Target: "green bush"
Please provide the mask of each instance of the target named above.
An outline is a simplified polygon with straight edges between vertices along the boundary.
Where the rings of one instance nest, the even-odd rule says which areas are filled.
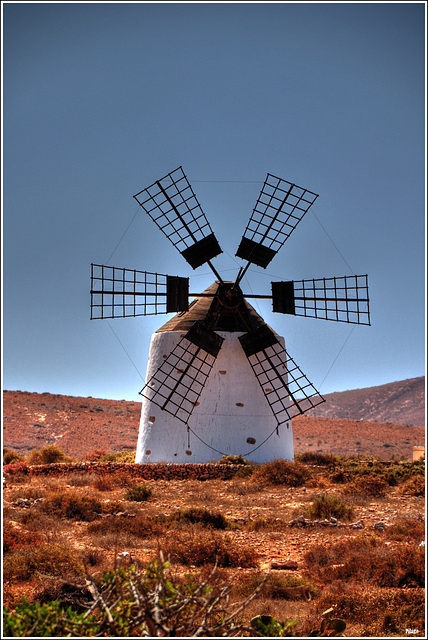
[[[73,611],[70,606],[65,610],[61,602],[57,601],[41,604],[37,602],[31,604],[24,598],[21,604],[17,605],[12,611],[6,606],[3,610],[3,632],[5,637],[62,637],[73,636],[77,633],[82,636],[94,636],[98,628],[93,615],[85,618],[85,614],[79,614]]]
[[[337,519],[341,519],[348,520],[352,518],[353,514],[353,506],[345,503],[339,498],[334,495],[329,495],[324,493],[314,498],[312,504],[307,508],[306,513],[309,518],[316,519],[324,519],[333,517]]]
[[[143,484],[138,485],[130,487],[128,491],[124,494],[124,500],[141,502],[148,500],[152,494],[152,489],[143,483]]]
[[[311,478],[311,473],[305,466],[296,462],[292,462],[283,460],[276,460],[271,462],[265,463],[255,468],[251,477],[251,480],[257,483],[263,484],[286,485],[284,486],[295,487],[302,486],[308,482]]]

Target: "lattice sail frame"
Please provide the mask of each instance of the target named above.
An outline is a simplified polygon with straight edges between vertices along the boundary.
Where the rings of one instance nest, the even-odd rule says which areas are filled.
[[[236,255],[265,269],[316,199],[318,195],[294,184],[268,173],[262,189],[250,219],[248,223]]]
[[[273,311],[275,312],[322,319],[353,324],[370,325],[369,297],[368,292],[368,279],[367,275],[349,276],[313,279],[285,282],[271,282],[272,288]]]
[[[279,341],[274,333],[268,326],[264,325],[254,331],[244,334],[239,338],[241,345],[279,426],[287,422],[297,415],[300,415],[325,401],[289,355]]]
[[[222,252],[209,223],[183,171],[180,167],[133,196],[140,205],[177,249],[194,269],[209,261],[214,257]]]
[[[189,279],[180,277],[97,264],[91,264],[91,319],[100,319],[154,315],[188,309],[188,285]]]
[[[184,336],[146,384],[140,392],[141,395],[172,415],[186,425],[192,412],[197,405],[200,396],[216,360],[215,352],[209,353]],[[217,336],[220,347],[223,340],[220,336]]]

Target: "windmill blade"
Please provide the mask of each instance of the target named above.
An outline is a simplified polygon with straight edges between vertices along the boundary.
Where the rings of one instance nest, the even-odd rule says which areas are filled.
[[[300,415],[325,401],[302,372],[280,343],[275,335],[265,324],[254,331],[245,334],[239,338],[241,345],[277,421],[278,426],[290,420],[297,415]]]
[[[217,278],[221,279],[209,261],[222,252],[217,240],[197,199],[181,167],[175,170],[145,189],[133,196],[140,205],[177,249],[191,266],[195,269],[205,263],[209,264]]]
[[[180,277],[103,265],[91,264],[91,319],[99,319],[125,317],[143,316],[182,311],[188,311],[189,279]]]
[[[238,249],[236,256],[264,268],[268,265],[316,199],[318,195],[287,181],[272,175],[268,174]]]
[[[207,380],[223,342],[223,338],[205,326],[202,321],[197,321],[180,341],[139,393],[146,398],[183,422],[187,423],[193,410],[198,405],[198,400]]]
[[[273,311],[281,313],[357,324],[370,325],[370,320],[368,286],[368,280],[367,275],[348,276],[284,282],[272,282],[272,291]]]

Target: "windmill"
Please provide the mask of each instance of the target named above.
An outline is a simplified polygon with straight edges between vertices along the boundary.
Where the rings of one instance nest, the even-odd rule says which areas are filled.
[[[140,392],[143,398],[136,462],[205,462],[216,459],[221,455],[243,455],[250,460],[261,462],[279,458],[290,459],[294,458],[291,420],[325,401],[286,351],[284,339],[271,329],[249,303],[248,299],[271,299],[273,312],[357,324],[370,324],[367,274],[296,281],[272,282],[270,294],[243,294],[240,285],[250,265],[266,268],[317,198],[317,194],[268,173],[235,255],[244,261],[234,281],[224,281],[211,262],[222,250],[183,170],[179,167],[133,197],[194,270],[207,264],[217,280],[203,292],[189,292],[189,278],[96,264],[91,264],[91,319],[143,316],[176,312],[175,316],[152,335],[145,385]]]

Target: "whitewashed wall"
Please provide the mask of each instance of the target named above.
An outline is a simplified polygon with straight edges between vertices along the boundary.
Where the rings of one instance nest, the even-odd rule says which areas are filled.
[[[292,428],[291,421],[281,425],[276,434],[276,421],[264,395],[238,340],[241,333],[218,331],[224,341],[208,380],[188,423],[191,430],[189,435],[186,425],[147,399],[143,398],[139,435],[136,454],[136,463],[157,462],[185,463],[189,462],[203,463],[220,459],[222,455],[243,455],[248,461],[263,462],[280,459],[294,460]],[[184,335],[182,331],[166,331],[152,335],[146,381],[150,378]],[[279,339],[284,347],[284,338]]]

